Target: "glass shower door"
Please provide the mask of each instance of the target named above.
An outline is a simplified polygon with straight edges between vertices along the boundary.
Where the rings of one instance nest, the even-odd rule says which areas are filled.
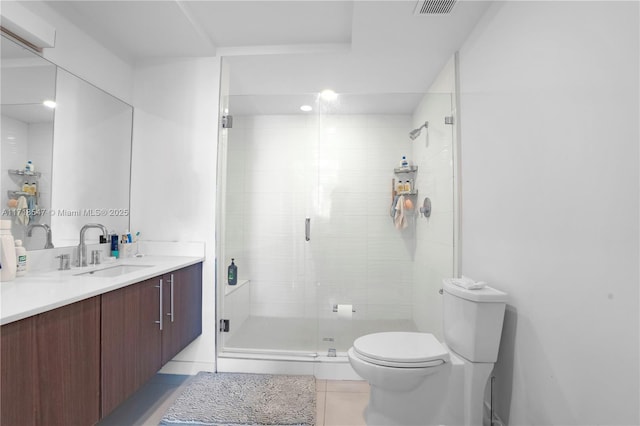
[[[238,268],[239,284],[230,287],[222,275],[225,289],[221,318],[229,320],[229,330],[221,334],[223,351],[230,353],[313,356],[316,352],[316,324],[315,313],[307,308],[315,296],[315,288],[308,285],[305,267],[305,218],[309,217],[308,210],[312,181],[315,177],[316,124],[314,115],[293,114],[273,109],[274,105],[280,105],[288,97],[260,96],[231,96],[229,108],[234,117],[232,129],[228,129],[228,134],[225,182],[221,185],[226,189],[224,242],[220,259],[224,256],[223,273],[233,257]]]

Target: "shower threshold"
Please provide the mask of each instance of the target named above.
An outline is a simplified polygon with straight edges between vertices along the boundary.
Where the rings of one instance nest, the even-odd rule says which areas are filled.
[[[412,320],[352,320],[305,318],[282,318],[255,316],[250,316],[235,330],[226,337],[223,346],[218,354],[218,371],[284,374],[312,374],[321,379],[344,380],[360,380],[359,376],[352,370],[347,357],[347,352],[356,338],[363,335],[383,331],[417,331]]]
[[[337,352],[335,357],[313,353],[288,353],[276,351],[272,352],[264,351],[248,351],[244,349],[237,352],[230,350],[223,350],[218,354],[217,363],[217,371],[224,372],[234,372],[268,374],[289,374],[312,375],[319,379],[338,380],[363,380],[355,372],[351,366],[345,352]]]

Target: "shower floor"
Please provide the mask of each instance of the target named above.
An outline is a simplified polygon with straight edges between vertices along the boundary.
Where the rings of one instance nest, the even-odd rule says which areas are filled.
[[[312,353],[321,352],[326,353],[328,348],[334,348],[339,352],[346,352],[357,337],[375,332],[394,331],[417,331],[415,324],[410,320],[348,320],[301,318],[286,318],[249,316],[237,331],[224,340],[223,350],[240,351],[244,350],[289,351]]]

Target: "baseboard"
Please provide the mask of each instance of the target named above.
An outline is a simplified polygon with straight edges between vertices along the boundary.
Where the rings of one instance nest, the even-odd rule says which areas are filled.
[[[214,372],[216,367],[215,363],[201,362],[181,361],[177,361],[173,360],[164,365],[158,373],[165,374],[192,375],[196,375],[199,371],[205,371]]]

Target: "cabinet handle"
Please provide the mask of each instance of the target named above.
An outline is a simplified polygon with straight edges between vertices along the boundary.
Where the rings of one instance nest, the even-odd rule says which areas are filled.
[[[168,315],[166,316],[170,316],[172,324],[174,321],[174,276],[173,272],[170,276],[170,312],[166,314]]]
[[[311,229],[310,218],[306,218],[305,221],[305,241],[310,241],[310,235]]]
[[[154,287],[159,288],[159,320],[154,322],[160,325],[159,326],[160,331],[164,330],[163,329],[163,317],[162,313],[163,309],[163,281],[161,278],[159,281],[159,285]]]

